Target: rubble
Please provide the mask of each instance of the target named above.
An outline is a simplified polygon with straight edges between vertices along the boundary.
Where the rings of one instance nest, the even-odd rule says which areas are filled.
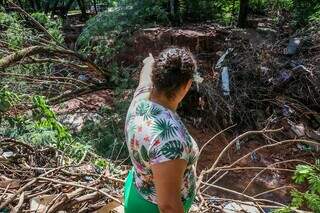
[[[30,145],[8,138],[0,138],[0,149],[4,151],[0,157],[0,188],[1,192],[0,201],[0,212],[6,212],[12,209],[16,212],[26,211],[39,212],[92,212],[104,207],[108,204],[114,202],[121,204],[122,190],[125,174],[116,173],[108,174],[101,173],[99,168],[92,164],[89,156],[77,163],[66,157],[63,152],[57,150],[51,147],[38,147]]]
[[[224,213],[244,212],[253,213],[260,213],[259,209],[254,206],[254,203],[250,203],[250,202],[244,204],[234,203],[236,202],[231,202],[227,204],[222,209]]]
[[[296,54],[298,50],[301,45],[301,39],[299,38],[291,38],[289,41],[289,43],[287,49],[287,53],[288,55],[292,55]]]

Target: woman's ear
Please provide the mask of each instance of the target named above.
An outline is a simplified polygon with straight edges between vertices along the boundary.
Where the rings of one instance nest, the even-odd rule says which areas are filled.
[[[192,85],[192,80],[190,80],[185,84],[184,84],[182,88],[183,90],[183,97],[187,94],[190,89]]]
[[[192,85],[192,80],[189,80],[186,85],[186,92],[188,92]]]

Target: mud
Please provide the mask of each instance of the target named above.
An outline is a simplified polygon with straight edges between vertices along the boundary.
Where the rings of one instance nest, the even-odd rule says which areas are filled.
[[[149,52],[156,56],[162,50],[170,46],[181,46],[189,48],[193,53],[197,59],[200,71],[206,80],[216,84],[219,80],[214,66],[223,52],[229,47],[227,43],[230,38],[231,32],[214,26],[191,26],[183,28],[157,28],[147,29],[137,32],[134,36],[128,48],[120,54],[119,59],[125,64],[138,64]],[[187,124],[190,132],[198,142],[200,148],[214,135],[218,132],[225,121],[220,120],[216,121],[212,121],[213,117],[208,113],[210,106],[201,104],[207,101],[202,99],[202,95],[197,88],[193,88],[186,98],[180,108],[179,113],[184,119]],[[292,159],[298,159],[312,162],[314,158],[314,153],[308,152],[299,148],[296,144],[291,144],[285,146],[268,149],[264,149],[245,159],[238,164],[239,167],[264,167],[280,161]],[[246,194],[254,196],[265,191],[285,186],[290,186],[300,188],[302,186],[296,186],[292,180],[292,172],[284,171],[268,170],[259,175],[246,191]],[[236,129],[218,137],[207,145],[200,157],[198,165],[197,171],[210,167],[224,148],[237,135],[244,130]],[[230,172],[223,178],[216,183],[219,185],[240,192],[242,192],[259,170],[236,170]],[[245,42],[249,42],[253,49],[257,48],[261,45],[269,45],[275,42],[277,35],[272,31],[264,31],[258,32],[253,29],[243,30],[232,29],[232,35],[237,34],[237,38],[242,38]],[[267,141],[258,137],[253,137],[242,142],[238,151],[235,146],[229,150],[222,159],[218,166],[228,165],[256,148],[266,144]],[[285,188],[261,196],[258,198],[264,198],[284,203],[290,202],[290,188]],[[206,191],[208,193],[218,197],[241,199],[233,194],[229,194],[223,191],[216,190]],[[278,167],[288,169],[295,169],[296,162],[283,164]],[[246,64],[254,66],[258,66],[253,58],[246,58],[242,64]],[[234,43],[241,43],[241,41],[235,41]],[[220,119],[219,114],[215,118]],[[202,91],[207,89],[202,87]]]
[[[230,31],[213,25],[197,25],[180,28],[151,28],[138,31],[134,35],[128,42],[125,49],[118,55],[117,60],[124,66],[140,65],[142,60],[151,52],[155,57],[162,50],[170,46],[181,46],[189,48],[194,54],[198,62],[199,69],[205,78],[215,84],[217,84],[219,80],[216,72],[214,66],[223,52],[228,47],[226,44],[230,36]],[[210,106],[201,104],[206,101],[201,99],[201,93],[194,87],[187,97],[179,111],[186,123],[190,132],[201,147],[214,135],[222,128],[219,124],[227,123],[222,116],[216,116],[217,121],[212,121],[213,117],[208,112]],[[239,167],[264,167],[280,161],[292,159],[299,159],[310,162],[319,154],[307,152],[295,144],[290,144],[285,146],[262,150],[245,159],[238,164]],[[247,190],[246,193],[253,196],[262,192],[284,186],[291,186],[298,187],[292,181],[292,172],[268,170],[259,175]],[[218,137],[209,144],[207,146],[200,157],[198,165],[198,171],[210,167],[226,145],[237,135],[243,131],[239,129],[232,131]],[[230,172],[216,184],[239,192],[243,191],[250,181],[259,171],[251,170],[236,170]],[[258,147],[267,143],[267,141],[257,137],[242,141],[239,149],[233,147],[225,154],[218,166],[228,165]],[[274,42],[277,35],[272,31],[257,32],[256,30],[251,29],[244,31],[232,31],[237,34],[252,45],[252,48],[256,48],[260,45],[267,45]],[[290,189],[286,188],[262,196],[259,198],[265,198],[284,203],[290,202]],[[212,190],[207,192],[218,197],[232,198],[237,199],[235,196],[218,190]],[[240,63],[250,65],[257,65],[253,58],[246,58]],[[282,168],[294,170],[296,163],[287,163],[280,166]],[[272,60],[268,55],[264,55],[265,60]],[[201,89],[205,91],[206,87]]]

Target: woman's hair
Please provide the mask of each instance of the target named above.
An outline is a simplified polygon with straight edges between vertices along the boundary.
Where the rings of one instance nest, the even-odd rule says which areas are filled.
[[[181,86],[185,84],[192,79],[196,68],[196,64],[192,54],[189,50],[185,48],[173,47],[163,50],[155,60],[155,62],[152,73],[152,80],[154,87],[157,91],[163,92],[169,98],[174,98],[176,93]]]

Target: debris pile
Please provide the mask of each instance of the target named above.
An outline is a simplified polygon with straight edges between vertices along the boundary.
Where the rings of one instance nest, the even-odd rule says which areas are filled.
[[[225,40],[225,44],[222,50],[217,52],[219,59],[212,67],[212,73],[207,70],[203,73],[206,79],[204,84],[200,86],[199,95],[202,103],[195,114],[203,116],[204,124],[211,124],[217,131],[237,123],[239,132],[250,129],[261,129],[267,126],[272,127],[283,127],[287,138],[306,137],[313,140],[320,141],[320,81],[319,30],[320,26],[315,26],[297,33],[289,38],[264,37],[263,33],[256,31],[233,29]]]
[[[71,162],[62,152],[50,147],[36,147],[8,138],[0,138],[0,212],[8,212],[11,210],[15,212],[27,211],[38,212],[91,212],[103,208],[114,207],[116,203],[121,203],[121,193],[125,173],[116,175],[104,174],[88,160],[83,160],[76,164]]]

